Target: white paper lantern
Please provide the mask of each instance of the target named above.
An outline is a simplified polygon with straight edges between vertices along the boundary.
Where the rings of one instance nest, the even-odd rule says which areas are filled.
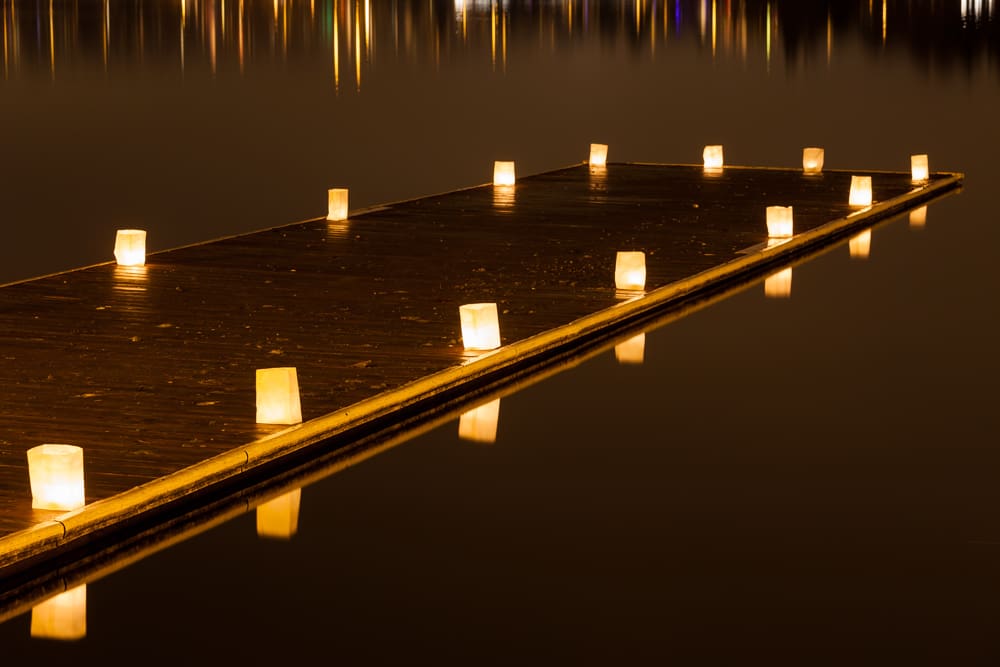
[[[861,207],[872,205],[872,180],[870,176],[852,176],[850,193],[849,198],[849,205]]]
[[[328,211],[327,220],[334,221],[342,221],[348,219],[349,188],[333,188],[328,190]]]
[[[590,146],[589,167],[605,167],[607,163],[608,144],[598,144],[592,143]]]
[[[803,170],[805,174],[818,174],[822,172],[824,164],[824,149],[815,147],[803,148]]]
[[[787,267],[767,277],[764,284],[765,294],[766,298],[790,298],[792,289],[792,267]]]
[[[645,254],[641,251],[618,251],[616,255],[615,278],[616,288],[620,290],[640,291],[644,290],[646,277]]]
[[[496,186],[511,186],[515,185],[515,163],[512,161],[494,161],[494,175],[493,184]]]
[[[911,155],[911,177],[913,182],[922,182],[928,180],[929,176],[929,170],[928,155],[924,154],[918,155]]]
[[[302,420],[296,367],[278,367],[256,369],[256,422],[263,424],[298,424]]]
[[[703,150],[703,161],[705,170],[719,170],[723,168],[724,161],[723,154],[723,145],[706,145]]]
[[[83,451],[81,447],[63,444],[43,444],[27,450],[30,486],[32,495],[32,507],[38,509],[61,510],[73,510],[85,505]]]
[[[909,226],[912,228],[922,228],[926,225],[927,210],[927,206],[925,205],[911,211],[909,215]]]
[[[143,266],[145,262],[146,231],[137,229],[117,229],[114,253],[117,264],[123,266]]]
[[[466,350],[490,350],[501,346],[500,338],[497,307],[496,303],[476,303],[460,305],[460,318],[463,344]]]
[[[484,443],[495,443],[498,425],[500,397],[465,412],[460,416],[459,425],[459,437],[463,440]]]
[[[871,233],[871,229],[865,229],[853,237],[849,241],[849,247],[850,257],[856,259],[867,259],[870,253]]]
[[[769,238],[791,238],[793,235],[793,206],[768,206],[766,209],[766,222]]]
[[[614,351],[616,360],[619,364],[630,365],[641,365],[644,361],[645,333],[641,333],[631,338],[616,345]]]
[[[257,506],[256,511],[256,528],[258,537],[262,538],[288,540],[296,534],[301,497],[301,488],[291,491]]]
[[[31,613],[30,636],[34,638],[65,640],[77,640],[86,636],[86,584],[82,584],[72,589],[63,592],[33,607]]]

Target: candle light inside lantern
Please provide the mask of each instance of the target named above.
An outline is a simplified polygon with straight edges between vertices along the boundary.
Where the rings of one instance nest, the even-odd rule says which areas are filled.
[[[30,637],[37,638],[64,640],[76,640],[86,636],[86,584],[82,584],[72,589],[63,592],[33,607],[31,612]]]
[[[63,444],[43,444],[27,450],[30,486],[32,495],[32,507],[38,509],[63,510],[73,510],[85,505],[83,451],[81,447]]]
[[[458,433],[461,440],[485,443],[495,443],[498,425],[500,397],[465,412],[460,416]]]
[[[766,298],[790,298],[792,289],[792,267],[787,267],[767,277],[764,284],[765,294]]]
[[[301,488],[297,488],[257,506],[256,511],[256,528],[258,537],[265,538],[287,540],[294,536],[297,531],[299,510],[301,497]]]
[[[263,424],[296,424],[302,421],[297,372],[295,367],[278,367],[256,369],[256,422]]]
[[[909,215],[909,226],[912,228],[922,228],[926,225],[927,206],[925,205],[911,211]]]
[[[803,148],[803,171],[807,174],[818,174],[822,172],[824,161],[824,149],[815,147]]]
[[[493,184],[496,186],[511,186],[515,185],[515,163],[512,161],[494,161],[494,171]]]
[[[849,241],[849,247],[850,257],[856,259],[867,259],[870,253],[871,233],[871,229],[865,229],[853,237]]]
[[[924,154],[918,155],[911,155],[911,177],[913,182],[920,182],[928,180],[929,176],[929,170],[928,155]]]
[[[460,318],[463,343],[466,350],[490,350],[500,347],[500,338],[497,307],[496,303],[475,303],[460,305]]]
[[[348,219],[349,188],[332,188],[328,190],[328,211],[327,220],[332,221],[342,221]]]
[[[789,238],[793,236],[793,206],[768,206],[766,209],[766,223],[769,238]]]
[[[852,176],[849,198],[849,206],[870,206],[872,203],[872,180],[870,176]]]
[[[645,333],[641,333],[615,345],[614,352],[616,360],[619,364],[636,365],[641,365],[644,361]]]
[[[605,167],[607,163],[608,144],[598,144],[592,143],[590,146],[589,167]]]
[[[620,290],[639,291],[644,290],[646,277],[645,254],[641,251],[618,251],[616,255],[615,276],[616,288]]]
[[[117,229],[114,253],[117,265],[128,266],[141,266],[145,264],[145,250],[147,231],[138,229]]]
[[[703,150],[703,157],[704,169],[709,170],[719,170],[723,168],[724,161],[723,154],[723,145],[706,145]]]

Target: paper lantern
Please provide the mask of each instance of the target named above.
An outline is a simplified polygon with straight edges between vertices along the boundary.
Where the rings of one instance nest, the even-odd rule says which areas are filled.
[[[766,209],[766,222],[769,238],[789,238],[793,236],[793,206],[768,206]]]
[[[764,284],[765,294],[766,298],[788,298],[791,296],[792,284],[792,267],[787,267],[767,277]]]
[[[590,146],[589,167],[605,167],[607,163],[608,146],[605,144],[595,144],[593,142]]]
[[[499,331],[498,314],[496,303],[476,303],[460,305],[460,316],[463,344],[466,350],[489,350],[498,348],[501,344]]]
[[[493,184],[496,186],[511,186],[515,185],[515,163],[512,161],[494,161],[494,177]]]
[[[803,170],[805,174],[818,174],[822,172],[824,161],[824,148],[809,147],[803,149],[803,155],[802,159],[803,165]]]
[[[301,488],[298,488],[257,506],[256,511],[256,529],[258,537],[262,538],[288,540],[297,533],[298,518],[301,496]]]
[[[615,278],[616,288],[620,290],[640,291],[644,289],[646,277],[645,256],[643,251],[619,251],[616,255]]]
[[[465,412],[459,418],[459,436],[462,440],[485,443],[494,443],[496,439],[499,413],[500,397]]]
[[[645,333],[641,333],[625,341],[615,345],[614,352],[616,360],[619,364],[634,365],[641,365],[644,361]]]
[[[34,638],[65,640],[77,640],[86,636],[86,584],[82,584],[74,588],[63,592],[33,607],[31,612],[30,635]]]
[[[870,176],[852,176],[850,193],[849,198],[849,206],[870,206],[872,203],[872,184]]]
[[[909,215],[909,226],[912,228],[922,228],[926,225],[927,206],[925,205],[911,211]]]
[[[924,154],[919,155],[911,155],[911,177],[913,182],[920,182],[928,180],[929,176],[929,172],[928,155]]]
[[[849,250],[851,258],[860,259],[867,259],[870,253],[871,235],[871,229],[866,229],[856,235],[849,240]]]
[[[302,421],[297,373],[295,367],[262,368],[256,370],[256,422],[263,424],[296,424]]]
[[[703,156],[704,168],[707,170],[719,170],[723,168],[724,159],[723,158],[723,145],[706,145],[703,150]]]
[[[333,188],[328,190],[328,211],[327,220],[334,221],[342,221],[348,219],[348,212],[349,192],[349,188]]]
[[[81,447],[63,444],[43,444],[27,450],[30,486],[32,495],[32,507],[38,509],[61,510],[73,510],[85,505],[84,482],[83,451]]]
[[[127,266],[141,266],[145,264],[145,257],[146,231],[137,229],[121,229],[117,230],[114,254],[118,265]]]

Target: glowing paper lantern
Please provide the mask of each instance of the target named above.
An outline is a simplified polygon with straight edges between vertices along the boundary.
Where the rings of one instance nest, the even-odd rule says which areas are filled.
[[[258,537],[265,538],[289,540],[297,532],[298,518],[301,496],[301,488],[291,491],[257,506],[256,511],[256,528]]]
[[[619,251],[616,255],[615,278],[616,289],[624,290],[640,291],[644,289],[646,277],[645,256],[643,251]]]
[[[860,259],[867,259],[870,253],[871,235],[871,229],[866,229],[856,235],[849,240],[849,250],[851,258]]]
[[[512,161],[494,161],[494,177],[493,184],[496,186],[513,186],[515,183],[515,163]]]
[[[295,367],[262,368],[256,370],[256,422],[263,424],[296,424],[302,421],[297,373]]]
[[[911,211],[909,215],[909,226],[912,228],[921,228],[925,226],[927,213],[927,206],[925,205]]]
[[[349,188],[333,188],[328,190],[328,211],[327,220],[334,221],[342,221],[348,219],[348,212],[349,192]]]
[[[928,180],[929,176],[929,172],[928,155],[924,154],[919,155],[911,155],[911,177],[913,182],[920,182]]]
[[[849,205],[854,206],[870,206],[872,203],[872,184],[870,176],[852,176],[850,193],[849,198]]]
[[[462,440],[485,443],[494,443],[496,439],[499,413],[500,397],[489,402],[467,411],[460,416],[458,435]]]
[[[615,345],[614,351],[616,360],[619,364],[625,364],[638,365],[644,363],[645,334],[641,333],[621,343]]]
[[[822,172],[824,161],[824,148],[809,147],[803,149],[803,171],[807,174],[818,174]]]
[[[63,510],[73,510],[85,505],[84,486],[83,451],[81,447],[63,444],[43,444],[27,450],[30,486],[32,495],[32,507],[38,509]]]
[[[793,206],[768,206],[766,209],[766,221],[769,238],[789,238],[793,236]]]
[[[32,608],[30,631],[30,637],[63,640],[76,640],[86,636],[86,584],[82,584],[74,588],[59,594],[39,604]]]
[[[765,294],[766,298],[788,298],[791,296],[792,284],[792,268],[788,267],[767,277],[764,284]]]
[[[590,147],[589,166],[594,167],[605,167],[607,163],[608,146],[605,144],[597,144],[591,143]]]
[[[460,305],[460,316],[463,344],[466,350],[490,350],[500,347],[500,338],[497,307],[495,303],[476,303]]]
[[[118,265],[127,266],[141,266],[145,264],[145,248],[147,231],[135,229],[121,229],[117,230],[114,254]]]
[[[707,170],[718,170],[723,168],[723,145],[706,145],[703,150],[703,156],[704,168]]]

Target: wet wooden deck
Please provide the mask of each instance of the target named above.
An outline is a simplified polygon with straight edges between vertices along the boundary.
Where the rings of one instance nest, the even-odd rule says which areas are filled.
[[[70,443],[84,447],[88,503],[128,490],[285,428],[255,424],[254,373],[257,368],[294,365],[298,370],[304,420],[327,414],[469,359],[461,346],[458,307],[465,302],[497,301],[504,345],[549,330],[618,303],[613,277],[616,250],[644,250],[647,262],[647,292],[731,261],[766,240],[765,206],[794,205],[797,234],[851,214],[847,201],[851,174],[872,174],[877,202],[914,195],[909,174],[855,171],[806,176],[798,170],[727,168],[721,175],[708,175],[698,166],[614,164],[598,174],[581,165],[520,179],[513,193],[486,186],[371,209],[341,223],[319,219],[150,255],[143,269],[126,269],[110,263],[0,287],[0,537],[27,528],[59,513],[31,509],[25,451],[40,443]],[[956,178],[939,173],[933,183]]]

